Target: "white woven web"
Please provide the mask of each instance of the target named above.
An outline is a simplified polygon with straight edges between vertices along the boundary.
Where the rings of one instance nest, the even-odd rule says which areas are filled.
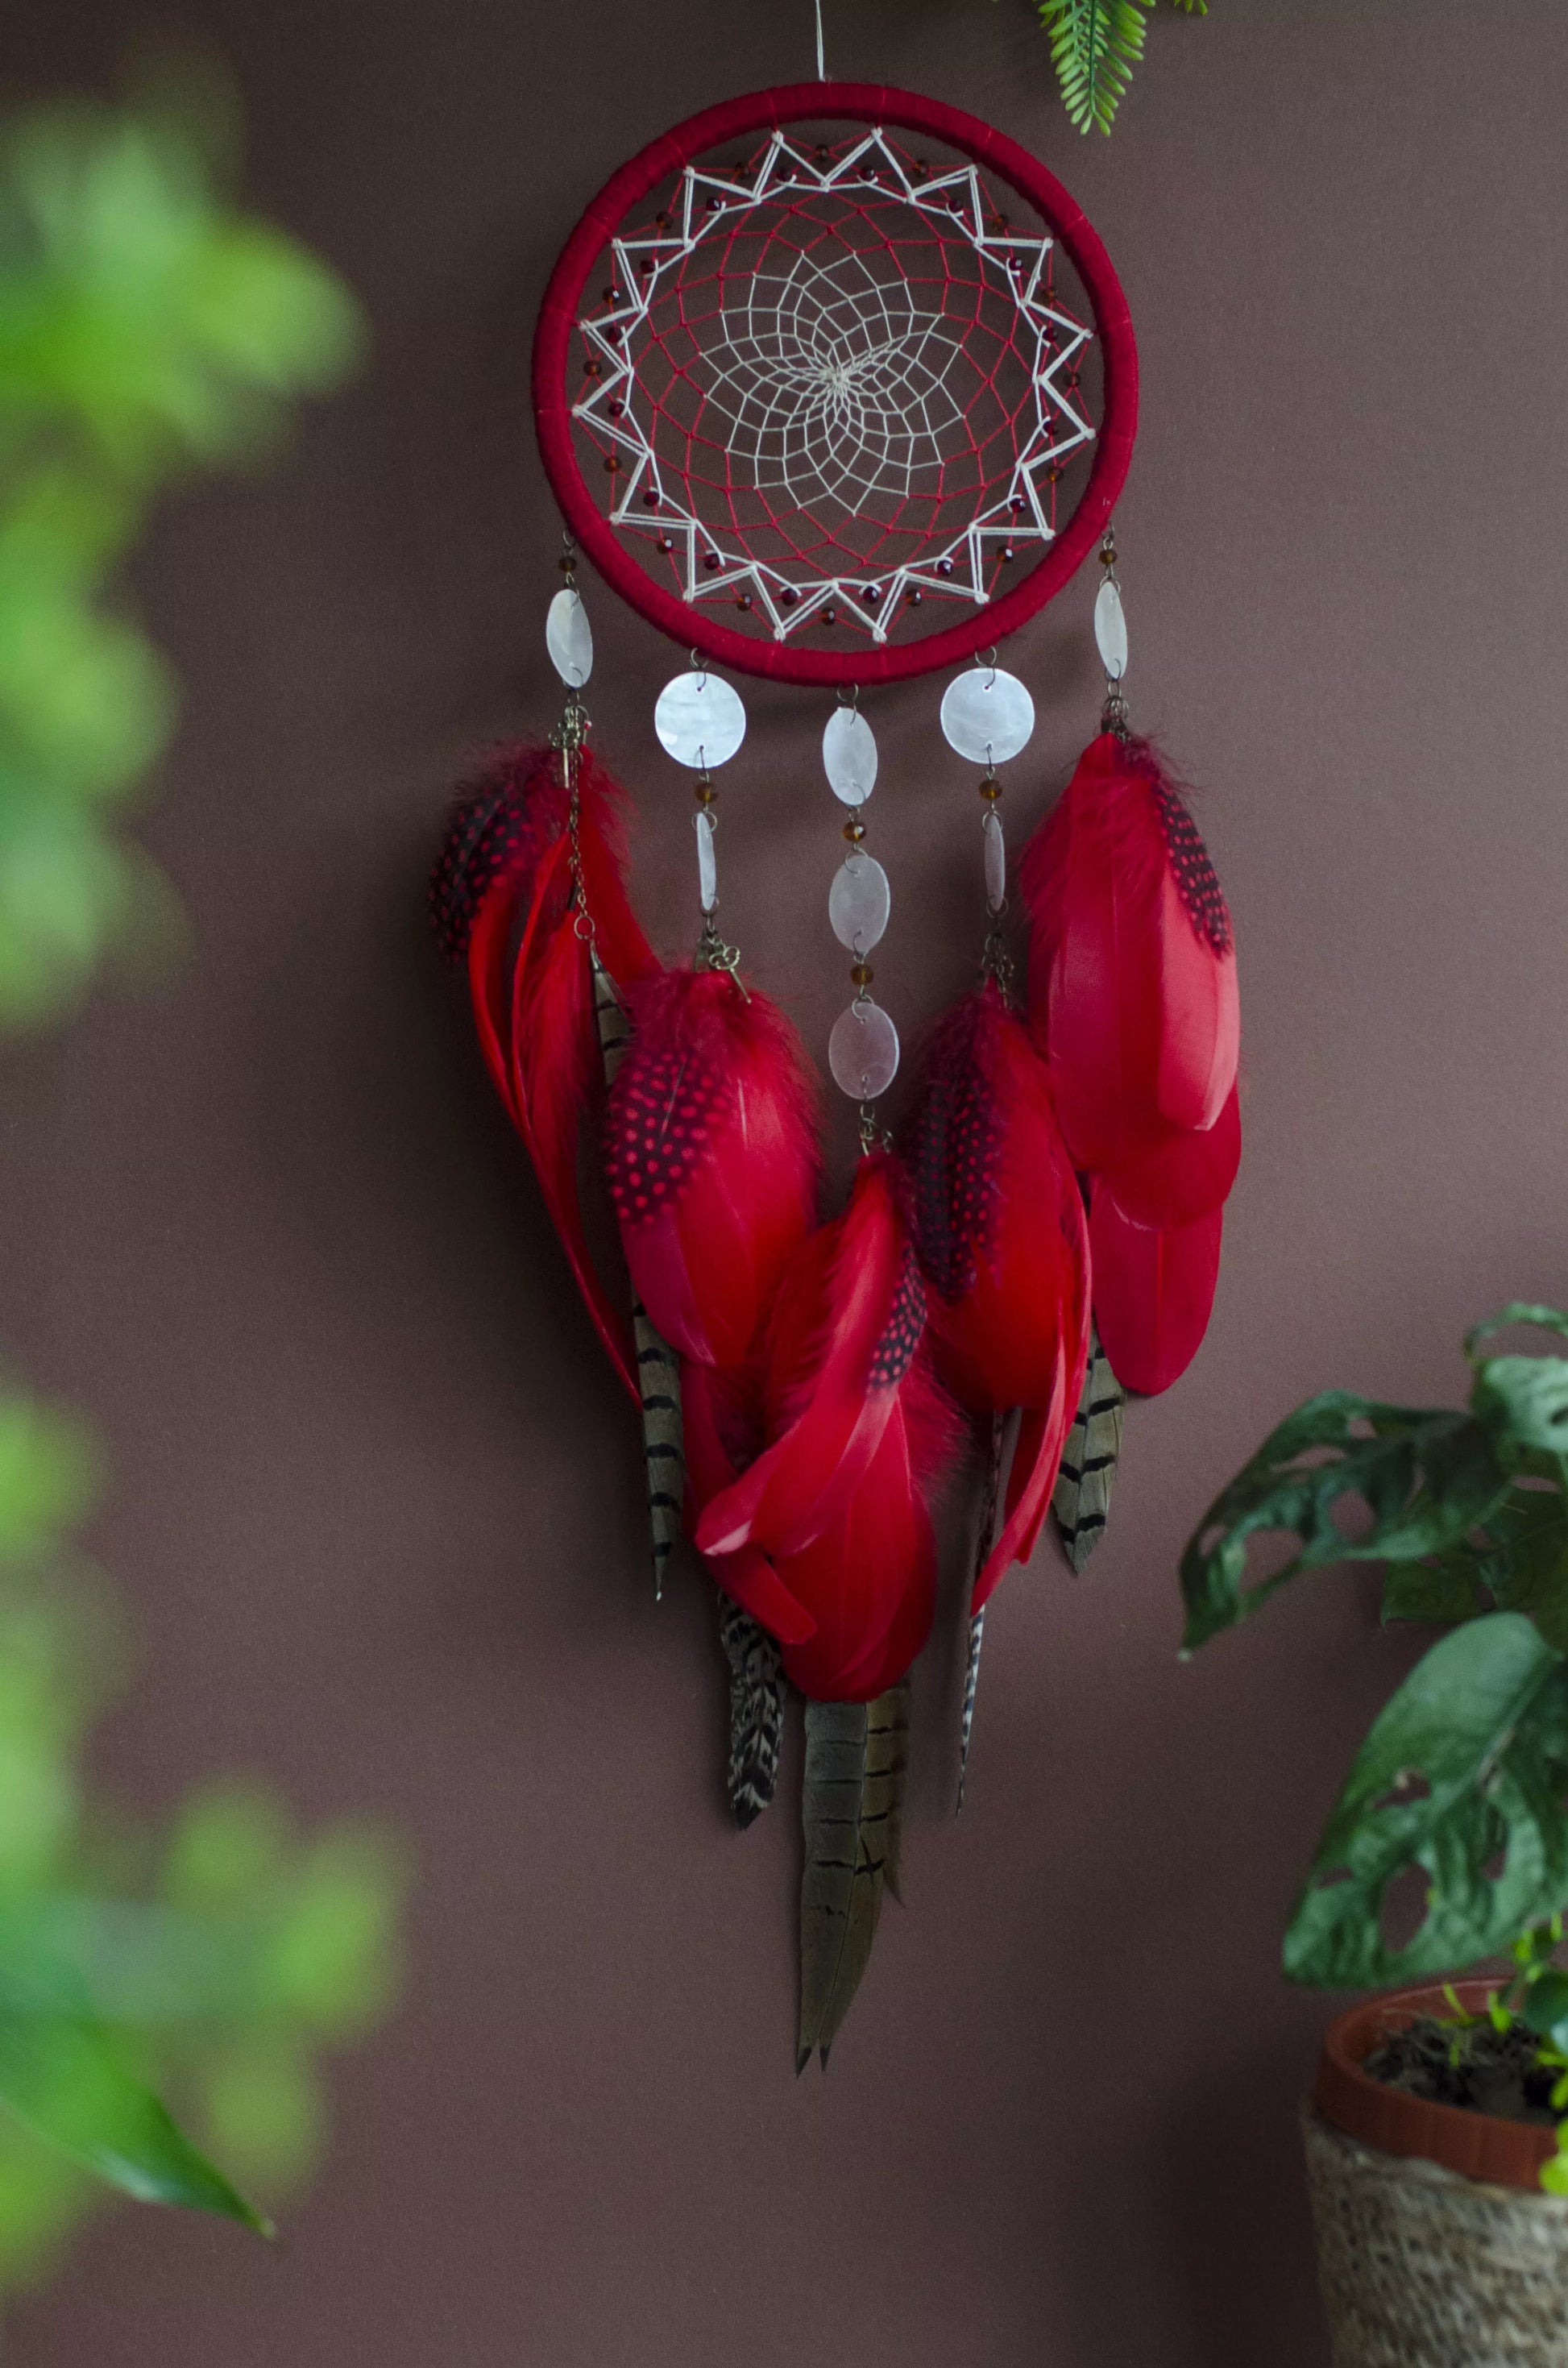
[[[937,490],[952,434],[962,427],[963,408],[948,383],[963,371],[964,348],[943,315],[924,310],[906,279],[880,279],[862,256],[850,252],[826,267],[802,253],[785,272],[761,272],[748,282],[744,302],[721,313],[722,337],[703,358],[709,399],[732,423],[725,449],[760,491],[783,494],[802,509],[831,499],[856,516],[876,497]]]
[[[719,167],[687,166],[655,228],[609,241],[615,280],[608,309],[583,314],[577,325],[599,375],[573,412],[610,454],[615,472],[610,522],[625,533],[656,537],[674,559],[687,602],[741,595],[781,641],[829,607],[881,643],[912,592],[987,603],[997,550],[1054,540],[1052,491],[1064,461],[1096,435],[1075,387],[1091,331],[1051,292],[1051,239],[994,227],[994,209],[973,165],[922,177],[880,130],[830,156],[775,131],[744,178]],[[811,514],[835,504],[854,519],[883,502],[940,496],[947,525],[894,563],[824,565],[756,554],[755,531],[714,516],[713,488],[699,486],[661,446],[660,402],[639,382],[639,363],[665,350],[649,324],[655,307],[679,295],[683,268],[706,241],[733,238],[819,195],[884,211],[893,199],[973,251],[989,300],[1006,309],[1027,381],[1009,466],[1000,477],[977,483],[969,517],[952,521],[951,463],[967,433],[965,395],[986,373],[965,344],[965,327],[902,271],[886,239],[862,251],[844,238],[812,242],[779,267],[775,246],[764,245],[760,268],[711,314],[680,322],[694,348],[685,374],[723,422],[724,493]]]

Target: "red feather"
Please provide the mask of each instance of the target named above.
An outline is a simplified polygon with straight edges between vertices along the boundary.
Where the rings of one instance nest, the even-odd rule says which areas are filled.
[[[755,990],[747,996],[724,972],[679,970],[643,983],[627,998],[632,1033],[608,1099],[606,1115],[607,1171],[633,1283],[656,1328],[688,1359],[731,1368],[744,1359],[768,1313],[782,1269],[812,1225],[818,1174],[814,1099],[796,1032],[773,1004]]]
[[[1032,1553],[1053,1486],[1064,1440],[1081,1393],[1089,1341],[1089,1253],[1082,1198],[1051,1106],[1049,1078],[1023,1025],[990,985],[965,998],[938,1028],[928,1048],[909,1138],[918,1244],[931,1291],[929,1316],[937,1375],[966,1410],[983,1418],[1026,1409],[1011,1471],[1003,1531],[977,1582],[973,1609],[980,1610],[1007,1566]]]
[[[1140,1158],[1109,1173],[1106,1178],[1122,1212],[1137,1224],[1172,1227],[1190,1224],[1221,1205],[1228,1197],[1237,1174],[1242,1148],[1238,1090],[1233,1087],[1219,1117],[1210,1130],[1166,1129]]]
[[[1096,1321],[1112,1369],[1127,1388],[1152,1395],[1165,1390],[1187,1369],[1202,1340],[1211,1311],[1219,1269],[1223,1212],[1218,1205],[1191,1224],[1161,1229],[1135,1224],[1121,1209],[1103,1178],[1093,1186],[1090,1220]]]
[[[1019,876],[1031,921],[1030,1013],[1051,1066],[1058,1117],[1076,1167],[1096,1174],[1125,1167],[1150,1153],[1167,1127],[1207,1130],[1220,1118],[1235,1081],[1240,1034],[1235,959],[1228,909],[1206,851],[1180,795],[1148,745],[1107,733],[1090,744],[1063,797],[1025,851]]]
[[[682,1373],[683,1428],[687,1481],[686,1513],[688,1531],[693,1530],[702,1508],[736,1477],[737,1459],[725,1434],[734,1424],[734,1410],[723,1381],[705,1366],[687,1363]],[[815,1634],[815,1619],[784,1585],[766,1555],[749,1544],[732,1554],[705,1557],[715,1582],[783,1644],[803,1644]]]
[[[638,1395],[629,1326],[599,1283],[587,1252],[576,1179],[577,1139],[598,1070],[587,933],[579,932],[567,833],[569,800],[555,753],[520,744],[502,749],[458,804],[431,885],[432,914],[438,939],[454,958],[467,957],[476,1030],[496,1088],[528,1149],[551,1215],[597,1326],[632,1396]],[[578,756],[580,860],[584,905],[598,955],[618,984],[629,987],[658,968],[626,899],[622,875],[624,793],[585,750]]]
[[[934,1556],[926,1496],[951,1450],[951,1427],[924,1346],[925,1296],[903,1214],[901,1179],[892,1159],[879,1154],[862,1161],[846,1212],[806,1240],[783,1277],[765,1345],[764,1423],[771,1444],[743,1476],[714,1497],[697,1523],[697,1543],[710,1556],[750,1545],[768,1554],[782,1585],[815,1623],[809,1640],[784,1640],[784,1666],[793,1680],[815,1699],[871,1700],[906,1669],[929,1631],[934,1598]]]

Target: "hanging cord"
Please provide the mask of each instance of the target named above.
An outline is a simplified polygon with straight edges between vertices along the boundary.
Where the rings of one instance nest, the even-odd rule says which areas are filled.
[[[822,0],[815,0],[815,24],[817,76],[820,81],[826,81]]]

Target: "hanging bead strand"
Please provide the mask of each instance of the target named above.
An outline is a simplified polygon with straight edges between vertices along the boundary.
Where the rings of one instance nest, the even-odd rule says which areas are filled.
[[[576,935],[585,945],[590,970],[596,1028],[606,1087],[612,1084],[631,1032],[619,987],[600,961],[592,912],[585,896],[579,842],[581,757],[590,725],[582,693],[592,669],[593,649],[589,620],[575,585],[575,547],[568,536],[560,564],[564,582],[551,600],[546,621],[547,654],[567,689],[562,717],[551,742],[559,752],[568,803],[568,853]],[[634,1292],[631,1310],[642,1428],[651,1555],[655,1600],[662,1600],[665,1569],[682,1531],[685,1466],[678,1360],[653,1325]]]
[[[1127,629],[1117,565],[1118,554],[1113,524],[1108,527],[1098,552],[1103,575],[1095,604],[1095,636],[1105,674],[1106,692],[1100,728],[1125,739],[1131,735],[1129,709],[1121,688],[1128,663],[1129,649]]]
[[[1000,805],[1003,791],[996,767],[1021,752],[1032,734],[1036,717],[1031,695],[1020,679],[997,668],[993,651],[988,664],[956,677],[944,696],[940,715],[944,735],[958,754],[985,768],[981,780],[983,876],[988,924],[982,965],[983,974],[994,978],[1006,999],[1013,968],[1002,928],[1006,911],[1006,851]]]
[[[668,755],[696,773],[694,826],[697,845],[699,901],[702,920],[696,959],[699,968],[725,970],[744,996],[745,991],[738,976],[739,949],[725,943],[715,918],[719,905],[715,839],[718,793],[711,778],[712,768],[733,756],[744,738],[747,720],[742,700],[730,684],[710,674],[696,651],[692,652],[692,672],[673,678],[661,694],[653,715],[656,734]]]
[[[883,866],[865,849],[865,809],[875,785],[878,760],[874,734],[858,709],[858,689],[847,702],[841,702],[825,727],[823,746],[824,771],[835,796],[851,811],[842,833],[849,849],[834,879],[829,894],[829,920],[835,935],[854,958],[849,975],[855,995],[830,1031],[829,1067],[838,1088],[859,1106],[862,1145],[869,1150],[881,1138],[872,1105],[892,1082],[899,1065],[900,1045],[895,1024],[869,994],[875,974],[868,958],[885,933],[891,913],[891,889]]]

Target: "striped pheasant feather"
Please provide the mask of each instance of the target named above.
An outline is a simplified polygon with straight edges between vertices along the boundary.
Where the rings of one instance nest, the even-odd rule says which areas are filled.
[[[653,1326],[635,1294],[631,1304],[642,1417],[652,1559],[656,1600],[662,1599],[665,1568],[681,1531],[685,1474],[679,1366],[677,1358]],[[625,1015],[609,975],[595,952],[592,957],[595,1017],[607,1086],[612,1082],[631,1035]]]
[[[737,1826],[744,1830],[772,1803],[776,1785],[783,1729],[784,1687],[778,1644],[750,1615],[721,1590],[718,1597],[720,1638],[730,1670],[731,1728],[727,1782],[730,1803]]]
[[[1068,1435],[1053,1497],[1053,1512],[1067,1558],[1075,1571],[1082,1572],[1105,1531],[1121,1445],[1125,1395],[1096,1332],[1093,1338],[1078,1411]]]
[[[909,1687],[907,1678],[869,1704],[807,1702],[805,1713],[806,1752],[802,1806],[806,1850],[801,1893],[801,1993],[797,2071],[819,2050],[824,2067],[869,1961],[885,1888],[898,1897],[902,1829],[908,1762]]]
[[[955,1814],[960,1814],[964,1801],[967,1772],[976,1702],[986,1606],[983,1606],[969,1622],[967,1655],[960,1718],[960,1763]],[[994,1542],[1001,1478],[1005,1417],[996,1414],[992,1419],[985,1496],[977,1534],[974,1562],[976,1579],[985,1567]]]

